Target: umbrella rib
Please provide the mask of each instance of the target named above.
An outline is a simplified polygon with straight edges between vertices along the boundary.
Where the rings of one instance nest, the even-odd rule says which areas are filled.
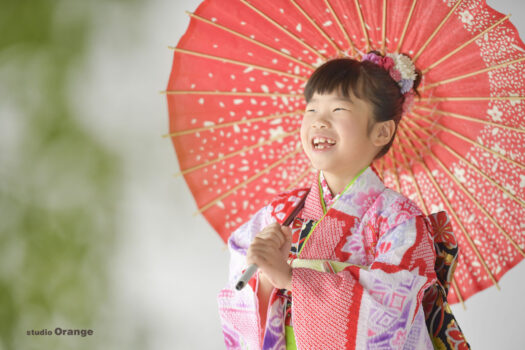
[[[291,77],[295,79],[306,81],[307,79],[306,77],[278,70],[271,68],[240,61],[235,60],[217,56],[213,55],[206,54],[190,50],[174,47],[168,47],[176,52],[192,55],[209,59],[235,64],[247,67],[251,67],[258,70],[265,71],[276,74]]]
[[[386,51],[385,52],[386,44],[386,15],[387,7],[386,0],[383,0],[383,7],[382,26],[382,44],[381,51],[383,56],[385,55]]]
[[[517,63],[525,60],[525,57],[521,57],[521,58],[506,62],[493,66],[485,68],[469,73],[451,78],[440,81],[424,86],[422,90],[427,90],[433,88],[437,86],[442,85],[469,77],[487,72],[501,68],[507,66],[511,64]]]
[[[332,40],[323,29],[319,27],[317,23],[311,18],[299,4],[297,4],[295,0],[290,0],[290,1],[297,9],[318,31],[325,39],[329,44],[333,46],[333,47],[336,51],[337,52],[341,51],[341,50]]]
[[[402,34],[399,40],[398,45],[395,51],[397,53],[399,53],[400,50],[406,34],[408,27],[409,24],[412,17],[413,13],[417,0],[413,0],[408,16],[403,29]]]
[[[440,59],[436,61],[422,71],[422,74],[426,74],[427,72],[435,67],[453,55],[467,46],[486,33],[494,28],[499,25],[510,17],[510,14],[505,17],[501,19],[475,36],[458,47]]]
[[[359,0],[354,0],[358,15],[361,25],[366,41],[366,51],[369,51],[371,47],[369,38],[362,13],[360,6]]]
[[[341,21],[335,12],[332,6],[329,1],[330,0],[325,0],[325,2],[327,6],[335,20],[338,25],[340,30],[343,34],[345,38],[350,45],[351,51],[351,56],[355,56],[357,55],[357,51],[355,46],[344,27]]]
[[[464,303],[464,300],[460,292],[456,282],[455,277],[453,277],[452,280],[452,285],[455,291],[456,295],[458,298],[464,310],[466,310],[466,307]]]
[[[463,307],[464,309],[465,307],[464,302],[460,292],[455,282],[455,278],[453,277],[452,276],[452,281],[453,287],[455,290],[457,296],[461,303]],[[414,131],[408,128],[405,129],[412,134],[414,138],[418,138]],[[413,143],[410,140],[410,138],[407,138],[411,144],[411,145],[415,147]],[[404,136],[406,136],[404,130],[404,129],[400,131],[402,132]],[[423,163],[423,159],[419,162]],[[422,129],[418,126],[417,127],[418,129]],[[427,208],[427,213],[429,213],[428,209]],[[425,208],[426,210],[426,206],[425,204]],[[416,125],[418,124],[413,123]],[[414,181],[415,179],[415,177],[414,176]],[[416,183],[417,185],[417,182],[415,181]],[[423,203],[425,203],[424,200]]]
[[[525,204],[523,201],[512,194],[506,189],[497,183],[493,180],[487,175],[468,160],[459,154],[455,151],[449,146],[441,141],[437,136],[435,139],[439,145],[446,149],[457,158],[461,160],[467,164],[472,169],[491,183],[511,198],[517,203],[521,205],[521,206],[525,206]],[[424,129],[420,129],[424,132],[429,136],[433,136],[429,132]],[[414,125],[418,125],[412,121],[409,121]]]
[[[323,60],[326,60],[326,57],[322,55],[319,51],[314,48],[289,31],[267,15],[250,3],[245,0],[240,0],[242,3],[251,9],[272,24],[278,28],[293,39],[304,46]]]
[[[379,167],[378,171],[381,175],[382,178],[383,176],[385,165],[385,163],[384,158],[381,158],[378,163],[378,167]]]
[[[163,137],[176,137],[188,134],[197,133],[197,132],[213,130],[226,127],[237,125],[262,121],[274,119],[296,115],[303,112],[299,110],[295,110],[297,111],[292,112],[274,115],[269,115],[261,117],[246,119],[224,123],[219,124],[215,124],[203,127],[196,128],[184,130],[179,131],[163,135]]]
[[[430,155],[443,169],[448,175],[451,180],[455,182],[455,183],[469,198],[489,219],[507,239],[511,245],[515,247],[522,256],[525,257],[525,253],[513,239],[500,225],[486,209],[481,205],[477,199],[473,197],[471,193],[465,188],[442,162],[441,160],[432,153]]]
[[[433,39],[437,34],[443,26],[447,20],[448,20],[455,10],[462,2],[462,0],[458,0],[451,10],[449,12],[441,22],[434,30],[433,32],[424,44],[419,50],[417,54],[413,57],[413,62],[415,63],[419,57]]]
[[[390,157],[392,161],[392,165],[395,182],[397,191],[401,193],[401,188],[400,181],[397,168],[397,163],[395,158],[394,149],[392,149],[392,153]],[[397,140],[396,138],[395,140]]]
[[[459,219],[456,212],[452,207],[448,199],[443,192],[441,188],[437,183],[431,173],[426,163],[422,161],[420,163],[423,167],[434,186],[437,191],[450,212],[453,216],[468,242],[471,247],[484,268],[488,274],[493,283],[499,290],[500,288],[496,280],[476,246],[472,239]]]
[[[525,129],[513,127],[490,121],[488,121],[451,112],[436,109],[434,110],[430,108],[422,106],[417,106],[415,107],[425,111],[432,112],[443,115],[474,122],[506,129],[520,133],[525,133]]]
[[[415,175],[411,167],[408,167],[408,170],[414,181],[414,185],[416,189],[416,192],[421,203],[422,203],[425,214],[427,215],[429,214],[429,210],[423,198],[420,187],[419,186]],[[405,127],[400,127],[399,129],[401,133],[405,138],[406,136]],[[399,143],[400,147],[404,150],[404,147],[400,141]],[[402,152],[402,156],[405,161],[407,161],[404,154]],[[413,136],[414,134],[415,136],[413,137],[417,137],[414,132]],[[412,141],[411,144],[413,145]]]
[[[246,92],[224,91],[208,91],[186,90],[166,90],[159,93],[170,95],[214,95],[237,96],[243,96],[266,97],[302,97],[302,94],[292,93],[287,94],[283,93],[277,93],[255,92]]]
[[[525,167],[524,165],[505,156],[482,145],[460,134],[455,131],[440,124],[435,124],[434,127],[438,128],[451,134],[463,140],[484,150],[492,154],[509,162],[522,169],[524,169]],[[420,115],[414,112],[412,114],[418,119],[422,120],[428,123],[432,124],[432,121],[427,118]]]
[[[301,147],[297,147],[294,151],[285,156],[272,164],[264,168],[263,170],[259,171],[254,175],[231,189],[213,200],[207,204],[200,208],[198,210],[195,215],[201,214],[220,201],[230,196],[234,192],[252,182],[267,172],[290,158],[296,155],[300,150],[301,152]]]
[[[467,96],[461,97],[455,97],[450,96],[446,97],[423,97],[419,100],[422,102],[431,102],[454,101],[478,101],[491,100],[514,101],[520,101],[525,99],[525,96],[501,96],[479,97],[471,97]]]
[[[235,36],[237,36],[250,42],[266,49],[284,57],[297,63],[309,68],[309,69],[313,70],[316,68],[310,64],[303,61],[297,58],[280,51],[275,48],[235,31],[232,29],[214,22],[202,17],[190,12],[186,11],[188,15],[196,19],[216,27],[225,31]]]
[[[311,173],[312,167],[308,166],[298,177],[289,184],[285,190],[287,191],[290,190],[298,183],[307,176],[310,171]]]
[[[175,174],[175,176],[179,176],[188,174],[202,168],[230,158],[242,153],[244,153],[253,149],[267,145],[272,143],[280,139],[283,139],[298,133],[301,128],[299,128],[290,132],[275,136],[266,140],[262,141],[250,146],[247,146],[241,149],[225,155],[220,156],[216,158],[202,163],[187,169],[182,170]]]

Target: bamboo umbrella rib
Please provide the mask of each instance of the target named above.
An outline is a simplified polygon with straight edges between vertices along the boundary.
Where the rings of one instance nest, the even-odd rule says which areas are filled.
[[[498,229],[500,233],[504,235],[512,246],[524,257],[525,257],[525,253],[519,246],[501,226],[494,218],[493,216],[489,214],[487,210],[481,205],[477,199],[473,197],[471,193],[466,189],[464,185],[460,183],[447,167],[443,164],[441,160],[432,153],[430,153],[431,158],[439,164],[447,174],[449,177],[463,192],[489,219]]]
[[[399,138],[395,138],[394,140],[394,144],[397,148],[396,151],[401,155],[403,159],[400,163],[401,166],[408,169],[410,166],[410,164],[408,160],[408,155],[402,146],[400,140],[399,142]]]
[[[425,215],[429,215],[429,210],[423,198],[420,187],[419,186],[415,175],[411,167],[408,167],[408,170],[414,182],[414,187],[416,188],[416,192],[419,199],[423,207]],[[406,132],[405,132],[403,127],[399,128],[399,129],[404,138],[406,138]],[[404,150],[404,147],[401,142],[399,142],[400,147]],[[402,156],[406,162],[405,156],[402,152]]]
[[[496,65],[485,68],[469,73],[451,78],[440,81],[427,85],[423,86],[423,90],[427,90],[433,88],[437,86],[442,85],[459,80],[480,74],[501,68],[512,64],[520,62],[525,60],[525,57],[521,57],[521,58]]]
[[[499,184],[492,180],[489,176],[479,169],[471,162],[459,154],[451,148],[446,144],[442,142],[439,138],[434,138],[438,144],[446,149],[458,159],[459,159],[466,163],[471,169],[477,173],[482,176],[493,185],[497,187],[501,191],[511,198],[517,203],[522,206],[525,206],[525,202],[512,194],[506,189]],[[432,136],[429,132],[424,129],[422,129],[428,136]],[[413,122],[411,121],[412,124],[417,125]]]
[[[319,27],[319,26],[305,11],[299,4],[297,4],[295,0],[289,0],[305,18],[312,24],[323,37],[336,51],[337,52],[342,51],[342,49],[338,47],[323,29]]]
[[[383,7],[382,26],[382,44],[381,51],[382,55],[385,55],[386,51],[385,52],[386,44],[386,17],[387,5],[386,0],[383,0]]]
[[[400,181],[398,173],[397,164],[397,162],[395,158],[394,149],[392,149],[392,152],[390,157],[392,161],[392,165],[395,182],[397,191],[401,193],[401,188]]]
[[[264,48],[286,58],[304,66],[312,70],[316,69],[314,66],[299,59],[285,53],[275,48],[235,31],[225,26],[221,25],[202,17],[190,12],[186,11],[187,14],[191,17],[211,25],[223,30],[235,36],[239,37],[248,41],[254,44]]]
[[[287,186],[285,190],[287,191],[293,189],[294,187],[298,183],[311,172],[312,168],[313,167],[308,166],[300,175]]]
[[[356,56],[357,52],[356,48],[354,44],[350,38],[341,21],[335,12],[329,1],[330,0],[325,0],[325,2],[332,15],[337,23],[340,30],[349,44],[351,49],[351,56]]]
[[[452,285],[456,294],[461,304],[463,309],[466,310],[466,307],[462,296],[457,285],[456,281],[454,276],[452,279]]]
[[[361,25],[366,41],[366,51],[369,51],[371,47],[369,38],[368,34],[364,20],[361,9],[360,5],[359,0],[354,0],[358,15]]]
[[[413,13],[417,0],[413,0],[409,13],[409,14],[405,23],[401,36],[399,40],[398,45],[395,51],[397,53],[399,53],[400,50],[406,34],[408,27],[409,24],[412,17]]]
[[[488,274],[493,283],[499,290],[500,288],[496,280],[476,246],[463,224],[460,220],[456,212],[452,207],[448,199],[443,192],[441,188],[437,183],[431,173],[428,167],[425,162],[420,162],[420,163],[426,171],[427,175],[433,184],[435,189],[437,190],[443,202],[446,206],[456,221],[462,232],[485,270]]]
[[[454,182],[458,186],[462,189],[462,190],[469,198],[489,219],[507,239],[512,246],[524,257],[525,257],[525,253],[518,245],[493,217],[488,212],[471,194],[453,175],[447,167],[442,163],[440,159],[432,155],[432,158],[437,161],[440,165]]]
[[[296,110],[297,111],[281,114],[264,116],[255,118],[245,119],[225,123],[209,125],[209,126],[202,127],[190,129],[178,131],[168,134],[163,135],[163,137],[176,137],[189,134],[205,131],[213,130],[217,129],[231,126],[244,124],[258,122],[268,120],[275,119],[297,115],[302,113],[302,111]]]
[[[492,100],[515,101],[520,101],[525,99],[525,96],[504,96],[482,97],[455,97],[447,96],[445,97],[423,97],[419,100],[422,102],[431,102],[454,101],[477,101]]]
[[[192,172],[202,168],[230,158],[235,156],[249,151],[256,148],[268,145],[280,139],[283,139],[298,133],[300,129],[295,129],[293,131],[276,136],[255,144],[250,146],[245,147],[241,149],[225,155],[220,156],[216,158],[202,163],[187,169],[182,170],[174,175],[177,176],[185,175]]]
[[[381,158],[378,163],[379,168],[378,171],[380,175],[381,173],[381,177],[383,177],[384,169],[385,167],[385,163],[384,158]]]
[[[290,77],[296,79],[306,81],[307,79],[306,77],[266,67],[245,62],[230,59],[213,55],[206,54],[190,50],[174,47],[170,47],[168,48],[175,50],[173,51],[200,57],[201,57],[218,61],[230,63],[252,68],[267,72],[276,74]]]
[[[446,22],[450,17],[457,7],[461,4],[462,0],[458,0],[451,10],[449,12],[441,22],[435,29],[428,39],[427,40],[419,50],[417,54],[413,57],[413,62],[415,63],[419,57],[426,48],[428,45]]]
[[[476,40],[480,37],[494,28],[499,25],[510,17],[510,14],[505,17],[501,19],[475,36],[458,47],[449,53],[433,63],[423,70],[422,73],[423,75],[444,61]]]
[[[464,309],[465,309],[465,305],[463,299],[459,290],[455,282],[455,280],[453,276],[452,281],[453,287]],[[417,136],[414,131],[408,128],[405,129],[413,135],[413,137],[417,137]],[[425,209],[428,216],[429,211],[425,204]],[[404,129],[400,132],[402,132],[405,137]],[[418,126],[417,127],[418,129],[422,129]],[[413,144],[411,141],[410,143],[413,145]],[[415,180],[416,185],[417,185],[417,183]],[[423,203],[425,203],[424,201],[422,200]],[[418,124],[412,123],[416,125]],[[406,139],[410,140],[409,138]],[[415,177],[414,176],[414,181],[415,179]],[[423,162],[422,159],[421,162]]]
[[[226,198],[241,188],[252,182],[275,167],[279,165],[295,155],[300,151],[301,151],[301,147],[297,147],[295,150],[277,161],[261,170],[251,177],[221,195],[199,209],[195,214],[196,215],[201,214],[220,201]]]
[[[443,115],[453,117],[459,119],[471,121],[477,123],[488,125],[521,133],[525,133],[525,129],[513,127],[490,121],[484,120],[477,118],[467,116],[451,112],[435,109],[435,110],[427,107],[421,106],[416,106],[416,108],[429,112]]]
[[[326,60],[326,57],[324,56],[317,50],[295,35],[265,14],[260,10],[245,0],[239,0],[244,4],[262,17],[269,22],[278,28],[293,39],[302,45],[322,59],[322,60]]]
[[[302,98],[302,94],[292,93],[276,93],[254,92],[246,92],[224,91],[208,91],[186,90],[167,90],[159,92],[162,94],[171,95],[213,95],[236,96],[242,96],[265,97],[273,97],[271,98],[283,97]]]
[[[479,143],[468,138],[451,129],[440,124],[434,124],[434,127],[447,132],[463,140],[484,150],[492,154],[509,162],[522,169],[525,169],[524,165],[505,156],[491,149],[480,144]],[[413,115],[417,119],[422,120],[428,123],[432,123],[432,121],[427,118],[420,115],[414,112]]]

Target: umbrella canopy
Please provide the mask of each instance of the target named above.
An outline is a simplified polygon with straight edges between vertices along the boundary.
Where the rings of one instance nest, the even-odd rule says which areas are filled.
[[[193,14],[189,27],[175,49],[173,66],[167,89],[171,136],[179,161],[181,171],[201,212],[223,239],[281,191],[307,185],[315,172],[300,147],[299,131],[304,105],[302,94],[305,83],[315,68],[330,58],[345,56],[359,58],[369,50],[407,53],[423,73],[421,96],[399,124],[396,140],[388,154],[374,164],[386,184],[414,200],[426,214],[442,210],[448,211],[451,221],[442,223],[443,230],[452,228],[457,235],[460,255],[448,302],[463,301],[478,291],[493,285],[525,256],[525,237],[523,230],[525,187],[524,117],[525,113],[525,48],[515,28],[505,16],[488,7],[484,1],[401,0],[353,1],[331,0],[317,1],[207,0]]]

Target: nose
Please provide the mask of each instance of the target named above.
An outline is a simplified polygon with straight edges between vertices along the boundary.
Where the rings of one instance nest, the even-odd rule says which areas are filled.
[[[331,125],[330,124],[327,119],[322,116],[320,116],[314,120],[311,125],[314,128],[322,129],[323,128],[327,128]]]

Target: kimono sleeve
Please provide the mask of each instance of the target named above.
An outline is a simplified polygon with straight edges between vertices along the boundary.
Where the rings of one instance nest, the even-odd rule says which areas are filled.
[[[271,208],[267,206],[258,211],[250,220],[234,231],[228,240],[228,247],[230,254],[229,278],[226,287],[219,292],[218,297],[219,313],[221,320],[225,342],[228,349],[235,349],[248,348],[252,349],[260,348],[261,335],[260,318],[258,308],[258,302],[256,293],[257,287],[257,274],[251,279],[250,284],[240,291],[235,290],[235,284],[246,266],[246,256],[247,250],[255,235],[272,222],[271,212]]]
[[[371,266],[367,269],[352,265],[336,274],[321,272],[304,268],[293,269],[292,281],[294,330],[299,348],[347,349],[381,348],[390,349],[403,349],[415,318],[420,308],[424,291],[437,279],[434,271],[435,253],[428,219],[422,215],[410,217],[387,230],[379,237],[376,247],[375,259]],[[428,337],[425,326],[424,333]]]

